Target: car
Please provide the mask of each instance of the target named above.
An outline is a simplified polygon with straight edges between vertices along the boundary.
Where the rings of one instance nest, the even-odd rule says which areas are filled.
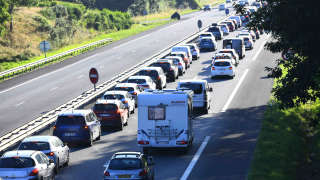
[[[211,9],[211,5],[205,5],[203,8],[204,11],[210,11]]]
[[[25,138],[19,145],[17,149],[18,151],[23,150],[31,150],[40,151],[44,153],[48,158],[53,160],[55,164],[55,173],[58,174],[60,167],[67,166],[68,167],[70,155],[69,157],[70,150],[68,146],[61,141],[58,137],[54,136],[32,136]]]
[[[235,68],[233,64],[230,59],[217,59],[219,60],[215,60],[211,67],[211,77],[212,79],[216,77],[217,76],[228,76],[232,78],[236,77],[235,76]]]
[[[252,3],[252,6],[256,6],[257,8],[261,8],[262,7],[262,3],[257,1],[256,1]]]
[[[0,159],[0,180],[24,180],[47,179],[51,179],[49,180],[55,179],[55,175],[54,168],[55,170],[55,165],[53,160],[48,158],[44,153],[40,151],[24,150],[17,150],[13,151],[6,151]]]
[[[245,46],[243,38],[227,38],[229,39],[224,39],[223,42],[223,49],[234,49],[237,53],[240,59],[244,58],[245,56]]]
[[[142,76],[138,75],[140,76],[130,76],[127,81],[127,83],[134,83],[138,84],[139,87],[145,90],[148,89],[154,90],[156,89],[156,85],[154,81],[148,76]]]
[[[160,59],[155,62],[150,64],[149,66],[154,67],[161,67],[165,74],[167,78],[171,80],[173,83],[177,78],[178,80],[178,67],[174,65],[173,61],[169,59]]]
[[[101,134],[101,126],[100,122],[94,113],[91,109],[75,109],[73,110],[66,111],[59,114],[58,115],[57,119],[53,128],[53,135],[59,137],[63,142],[68,143],[79,143],[83,144],[87,146],[92,146],[94,140],[100,140]]]
[[[143,75],[150,76],[156,84],[156,88],[161,90],[166,87],[167,82],[166,79],[167,79],[165,74],[161,67],[146,67],[142,69],[135,75]]]
[[[110,91],[106,91],[101,98],[101,99],[108,100],[120,100],[128,109],[131,114],[133,114],[135,111],[135,100],[131,95],[129,92],[125,91],[120,91],[108,90]]]
[[[255,42],[257,38],[256,39],[256,35],[254,31],[252,30],[245,30],[247,29],[240,31],[241,32],[237,34],[240,35],[250,35],[253,41],[254,42]]]
[[[235,26],[233,22],[234,21],[229,21],[228,20],[220,22],[220,24],[226,24],[228,27],[230,32],[236,31],[235,30]]]
[[[188,57],[185,52],[181,51],[177,52],[172,52],[167,56],[177,56],[182,58],[185,64],[186,69],[187,69],[189,68],[191,63],[189,58]]]
[[[220,26],[222,31],[223,31],[223,35],[225,36],[229,35],[230,31],[229,32],[229,28],[227,24],[220,24],[217,26]]]
[[[217,52],[219,53],[223,53],[230,54],[235,60],[238,65],[240,59],[238,54],[237,53],[234,49],[221,49]]]
[[[207,31],[207,32],[211,32],[214,36],[216,40],[222,40],[223,38],[223,32],[221,28],[222,27],[216,26],[210,26]]]
[[[111,127],[115,127],[121,130],[123,130],[124,125],[128,125],[129,117],[129,112],[127,107],[119,100],[108,100],[100,99],[94,104],[93,109],[93,111],[99,119],[101,124],[101,127],[104,128]]]
[[[193,91],[193,108],[196,109],[201,109],[207,115],[209,108],[210,110],[212,98],[212,94],[211,94],[213,90],[212,87],[211,88],[206,80],[205,80],[185,79],[187,80],[182,80],[178,82],[177,90],[178,89],[189,89]]]
[[[199,37],[197,42],[199,43],[202,38],[206,37],[210,37],[216,40],[216,39],[215,35],[211,32],[204,32],[200,34],[199,33]]]
[[[240,28],[240,26],[238,24],[236,19],[228,19],[225,21],[231,21],[233,24],[235,28],[235,30]]]
[[[219,8],[220,11],[225,10],[225,4],[221,4],[220,3]]]
[[[177,56],[168,56],[164,58],[173,60],[173,63],[176,64],[174,65],[178,67],[179,75],[181,76],[185,73],[186,69],[186,66],[182,58]]]
[[[226,0],[226,3],[231,3],[231,0]]]
[[[256,39],[260,39],[260,34],[261,32],[256,28],[253,30],[252,30],[255,34]]]
[[[257,12],[258,8],[255,6],[247,6],[246,9],[248,10],[252,13]]]
[[[192,55],[192,59],[194,60],[198,60],[200,57],[200,51],[196,43],[187,43],[189,44],[184,44],[185,46],[189,46],[191,50]]]
[[[105,169],[103,173],[104,175],[103,180],[125,179],[148,180],[153,180],[155,175],[153,158],[150,156],[146,156],[145,154],[138,152],[118,152],[114,154],[113,154],[110,160],[104,164]]]
[[[217,42],[212,38],[208,37],[204,37],[204,39],[203,37],[199,43],[199,47],[201,51],[210,50],[208,51],[213,51],[217,50]]]
[[[171,48],[171,52],[178,52],[182,51],[186,52],[187,55],[190,60],[191,65],[193,60],[192,55],[191,48],[188,46],[182,45],[178,45],[176,46],[175,46]]]
[[[237,21],[237,26],[239,27],[243,26],[242,25],[241,17],[239,16],[231,16],[227,19],[233,19]]]
[[[137,85],[139,84],[133,83],[119,83],[117,84],[116,84],[114,88],[113,89],[113,90],[118,91],[126,91],[130,93],[135,100],[135,107],[137,107],[138,98],[136,97],[144,90]]]
[[[246,35],[242,34],[243,35],[238,35],[237,37],[243,38],[246,51],[247,50],[252,50],[253,48],[253,41],[250,35]]]
[[[211,65],[212,63],[213,65],[216,60],[225,59],[230,60],[232,64],[237,66],[237,64],[236,60],[232,57],[233,56],[227,53],[217,53],[213,56],[212,61]]]

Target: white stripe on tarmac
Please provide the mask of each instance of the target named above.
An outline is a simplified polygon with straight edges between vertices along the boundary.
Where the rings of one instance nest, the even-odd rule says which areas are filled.
[[[255,55],[252,59],[252,61],[255,61],[256,60],[258,56],[264,48],[265,45],[267,41],[270,37],[270,35],[268,35],[266,39],[263,43],[262,45],[259,49]]]
[[[189,176],[192,170],[199,159],[203,151],[207,145],[211,137],[210,136],[206,136],[200,147],[197,151],[190,163],[186,170],[185,171],[183,175],[180,179],[181,180],[187,180],[187,179]]]
[[[225,112],[228,108],[228,107],[232,101],[237,92],[245,78],[249,70],[250,69],[246,69],[240,80],[230,96],[227,102],[224,106],[221,112]]]

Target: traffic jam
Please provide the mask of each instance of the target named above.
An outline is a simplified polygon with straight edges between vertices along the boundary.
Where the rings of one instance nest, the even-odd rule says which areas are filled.
[[[198,38],[189,43],[177,45],[171,48],[171,52],[165,57],[158,59],[129,78],[124,82],[120,82],[97,99],[91,109],[76,109],[60,113],[57,118],[52,131],[52,135],[43,135],[31,136],[23,140],[15,150],[5,152],[0,159],[0,180],[15,179],[54,179],[63,167],[69,166],[71,152],[74,145],[89,148],[99,141],[104,132],[125,130],[126,126],[130,126],[131,116],[137,112],[138,122],[136,131],[137,138],[136,144],[142,150],[139,152],[115,152],[108,161],[101,165],[105,169],[101,173],[104,180],[113,179],[155,179],[154,159],[152,155],[153,151],[159,149],[167,149],[187,153],[193,143],[194,135],[192,124],[193,116],[207,115],[213,101],[210,94],[214,91],[212,84],[202,79],[189,79],[179,80],[192,66],[193,62],[199,61],[202,53],[212,53],[212,58],[210,66],[210,79],[220,78],[231,80],[237,76],[237,68],[248,51],[253,49],[260,36],[264,33],[262,29],[249,30],[244,27],[249,20],[249,14],[257,10],[258,6],[247,6],[247,16],[232,15],[219,22],[213,22],[206,32],[200,33]],[[178,83],[175,89],[167,89],[167,85],[174,82]],[[94,82],[97,73],[93,68],[90,72]],[[222,44],[222,49],[217,49],[219,40]],[[225,7],[219,6],[219,10],[225,10]]]

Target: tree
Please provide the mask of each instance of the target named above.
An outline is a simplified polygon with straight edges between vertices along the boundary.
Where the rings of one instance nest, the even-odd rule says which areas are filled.
[[[9,19],[8,6],[7,2],[4,0],[0,0],[0,35],[1,37],[6,29],[6,23]]]
[[[291,107],[311,101],[314,101],[320,97],[320,65],[319,50],[320,34],[317,28],[320,26],[319,15],[319,8],[317,2],[310,0],[261,0],[266,5],[262,8],[258,9],[258,11],[250,15],[250,21],[247,26],[250,28],[262,28],[272,34],[273,41],[266,44],[266,48],[272,52],[277,53],[292,50],[295,54],[287,60],[279,59],[277,61],[277,66],[273,68],[267,67],[266,68],[270,73],[270,77],[278,78],[280,83],[273,89],[274,95],[280,102],[283,107]],[[234,6],[239,14],[243,13],[244,6]],[[284,66],[285,72],[282,70]]]

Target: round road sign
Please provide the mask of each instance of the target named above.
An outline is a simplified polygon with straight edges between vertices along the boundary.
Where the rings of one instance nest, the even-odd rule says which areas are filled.
[[[199,29],[203,28],[202,27],[202,21],[200,20],[198,20],[197,24]]]
[[[95,84],[98,82],[99,77],[97,69],[93,68],[91,68],[89,72],[89,78],[92,83]]]

